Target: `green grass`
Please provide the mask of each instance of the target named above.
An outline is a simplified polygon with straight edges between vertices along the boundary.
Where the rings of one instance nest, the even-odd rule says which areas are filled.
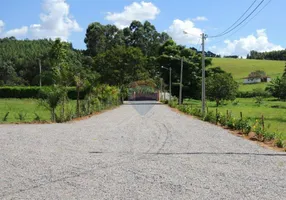
[[[0,99],[0,123],[11,123],[20,122],[19,117],[19,113],[22,113],[27,116],[25,118],[22,122],[30,122],[34,121],[36,117],[35,113],[40,116],[40,120],[43,121],[50,121],[50,111],[43,107],[38,105],[38,100],[32,99]],[[2,121],[4,117],[7,112],[9,112],[8,118],[6,122]],[[70,101],[70,104],[75,104],[75,101]]]
[[[223,58],[212,58],[213,66],[214,67],[220,66],[224,71],[231,73],[236,81],[240,83],[240,91],[252,91],[252,89],[260,87],[264,89],[267,85],[267,83],[255,84],[246,85],[242,84],[243,82],[243,78],[248,76],[251,72],[258,70],[262,70],[266,72],[266,74],[272,78],[274,78],[282,76],[284,69],[285,65],[285,61],[281,61],[259,60],[241,59]]]
[[[286,141],[286,102],[278,101],[273,100],[275,99],[264,99],[263,103],[259,106],[255,103],[254,99],[248,98],[239,98],[235,100],[240,102],[235,106],[232,102],[228,102],[227,105],[219,106],[218,109],[219,112],[226,113],[227,110],[232,113],[233,116],[239,118],[242,111],[243,117],[250,118],[254,121],[264,115],[265,121],[265,126],[268,130],[276,133],[277,134],[282,134],[282,136]],[[183,102],[186,104],[192,104],[193,108],[197,107],[200,108],[201,102],[197,100],[188,100]],[[208,102],[208,110],[215,112],[216,108],[217,108],[215,102]],[[271,106],[280,106],[280,108],[274,108]]]

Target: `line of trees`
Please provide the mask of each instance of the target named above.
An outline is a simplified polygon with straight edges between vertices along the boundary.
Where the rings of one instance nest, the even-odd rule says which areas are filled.
[[[113,25],[103,25],[97,22],[92,23],[87,27],[85,39],[87,50],[81,50],[74,49],[71,43],[63,42],[59,40],[54,41],[45,39],[43,40],[17,40],[13,37],[0,39],[0,86],[11,86],[15,85],[32,86],[39,85],[39,61],[41,61],[42,69],[41,79],[44,86],[59,84],[65,87],[73,86],[81,90],[84,80],[91,74],[95,75],[96,79],[99,84],[108,84],[112,86],[117,86],[123,90],[128,84],[134,81],[150,79],[159,87],[160,78],[163,77],[164,83],[169,84],[169,79],[168,72],[162,69],[161,66],[172,67],[172,79],[174,95],[178,93],[178,86],[180,75],[180,59],[184,57],[184,96],[199,98],[200,94],[201,64],[201,53],[194,48],[186,48],[185,46],[177,45],[167,33],[157,31],[154,25],[147,21],[143,23],[134,20],[129,26],[123,29],[119,29]],[[211,59],[206,59],[206,66],[211,66]],[[211,52],[207,52],[210,57],[217,57]],[[77,77],[69,79],[72,75]]]
[[[286,60],[286,50],[273,51],[267,52],[259,52],[252,50],[254,51],[249,51],[251,52],[247,55],[247,59],[257,59],[274,60]]]

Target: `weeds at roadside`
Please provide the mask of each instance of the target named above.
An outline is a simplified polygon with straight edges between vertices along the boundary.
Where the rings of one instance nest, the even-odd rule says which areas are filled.
[[[179,105],[175,104],[169,104],[170,107],[174,107],[182,112],[196,116],[203,120],[214,124],[218,124],[222,126],[233,130],[237,130],[241,133],[248,136],[251,132],[255,133],[255,139],[261,142],[269,142],[280,148],[285,148],[286,144],[281,134],[279,135],[275,132],[266,131],[270,128],[270,124],[267,125],[267,128],[264,127],[264,118],[258,119],[254,121],[249,118],[244,119],[241,112],[241,117],[237,119],[233,117],[231,111],[227,111],[225,114],[216,110],[216,112],[212,111],[207,112],[205,116],[203,117],[200,109],[196,107],[192,109],[192,106],[188,105]]]
[[[24,121],[26,119],[27,113],[28,112],[24,112],[22,111],[18,113],[17,116],[14,117],[20,121]]]
[[[2,120],[4,122],[6,122],[8,119],[8,115],[9,117],[10,112],[7,112],[4,116]]]
[[[39,115],[35,112],[34,114],[35,116],[34,121],[39,122],[41,121],[41,119]]]

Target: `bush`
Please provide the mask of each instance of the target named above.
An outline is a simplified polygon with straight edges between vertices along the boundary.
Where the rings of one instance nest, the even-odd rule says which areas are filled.
[[[242,98],[251,98],[259,96],[266,98],[271,97],[271,96],[270,92],[266,91],[265,91],[261,88],[256,88],[251,91],[239,91],[237,95],[237,97]]]
[[[2,120],[5,122],[9,119],[8,118],[10,112],[7,112],[4,116]]]
[[[237,120],[235,124],[235,129],[238,130],[242,131],[242,133],[247,134],[249,134],[251,130],[250,120],[246,119],[247,120],[243,119],[239,119],[241,120]]]
[[[205,121],[211,122],[212,123],[216,123],[216,116],[214,112],[213,111],[209,111],[205,116],[203,119]]]
[[[15,86],[17,87],[0,87],[0,98],[37,98],[39,93],[40,87],[19,87]]]
[[[198,117],[201,117],[202,115],[201,109],[195,108],[191,110],[191,114]]]
[[[44,98],[46,97],[42,94],[44,93],[40,94],[40,92],[41,90],[45,90],[51,87],[44,86],[46,87],[41,87],[35,86],[31,87],[15,86],[13,87],[0,87],[0,98]],[[75,87],[69,87],[68,90],[68,98],[75,100],[77,97],[77,93]],[[80,99],[83,99],[85,95],[85,92],[83,91],[81,92],[80,93]]]
[[[254,100],[255,100],[255,102],[259,107],[263,102],[263,98],[260,96],[256,96]]]

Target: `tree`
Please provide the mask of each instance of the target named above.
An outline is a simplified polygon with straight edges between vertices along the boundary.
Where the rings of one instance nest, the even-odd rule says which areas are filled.
[[[51,119],[54,123],[56,120],[56,114],[55,112],[56,108],[59,104],[63,96],[62,90],[60,88],[56,87],[48,87],[46,88],[41,90],[41,96],[45,97],[42,99],[40,99],[40,105],[46,107],[49,111],[50,109],[51,115]]]
[[[266,89],[266,91],[269,91],[272,95],[273,96],[282,100],[286,100],[286,77],[284,76],[280,77],[282,78],[277,77],[276,79],[272,80]]]
[[[21,81],[19,77],[18,77],[14,67],[13,63],[10,61],[3,62],[0,57],[0,85],[16,85],[20,83]]]
[[[146,79],[149,78],[149,74],[145,67],[146,65],[146,57],[142,53],[140,49],[131,47],[118,46],[101,54],[95,57],[94,70],[98,72],[101,76],[99,82],[111,85],[115,85],[120,87],[128,84],[133,81]]]
[[[238,84],[233,78],[231,74],[227,73],[217,73],[213,75],[206,78],[206,94],[208,99],[217,101],[216,102],[217,106],[219,106],[221,100],[234,100],[238,91]]]
[[[166,83],[169,85],[169,71],[161,68],[162,65],[167,68],[172,67],[172,85],[173,83],[172,91],[172,95],[179,95],[179,87],[181,67],[181,57],[184,61],[183,76],[183,97],[189,97],[198,99],[200,97],[200,93],[201,89],[200,88],[201,76],[202,72],[201,61],[201,54],[195,50],[191,48],[187,48],[183,46],[177,45],[173,40],[169,40],[163,45],[159,49],[159,55],[157,59],[157,71],[161,74],[164,81]],[[206,68],[211,64],[211,59],[206,59]]]
[[[286,60],[286,49],[284,50],[277,50],[268,52],[264,52],[250,51],[250,54],[248,54],[247,59],[256,59],[273,60]]]
[[[206,77],[211,76],[215,75],[213,74],[222,73],[227,73],[225,71],[220,68],[222,67],[213,67],[206,70]]]
[[[54,81],[57,86],[61,90],[63,95],[61,96],[62,108],[61,116],[64,120],[65,116],[65,104],[67,97],[67,88],[73,81],[72,74],[73,74],[67,61],[67,50],[68,46],[67,43],[61,42],[61,40],[60,39],[56,39],[49,53],[50,58],[52,65]]]
[[[164,33],[158,33],[154,25],[152,25],[149,21],[145,21],[143,25],[140,21],[135,20],[131,22],[130,26],[124,29],[123,30],[124,35],[125,45],[131,47],[135,47],[140,48],[144,55],[147,56],[154,56],[158,55],[158,50],[160,46],[170,39],[170,37],[167,33],[163,32]]]
[[[286,64],[285,62],[284,74],[283,72],[283,77],[286,77]]]
[[[123,45],[124,43],[122,30],[120,30],[114,25],[103,25],[97,22],[94,22],[89,25],[86,32],[86,36],[84,40],[86,44],[87,48],[87,55],[91,56],[95,56],[108,50],[109,50],[118,45]]]

